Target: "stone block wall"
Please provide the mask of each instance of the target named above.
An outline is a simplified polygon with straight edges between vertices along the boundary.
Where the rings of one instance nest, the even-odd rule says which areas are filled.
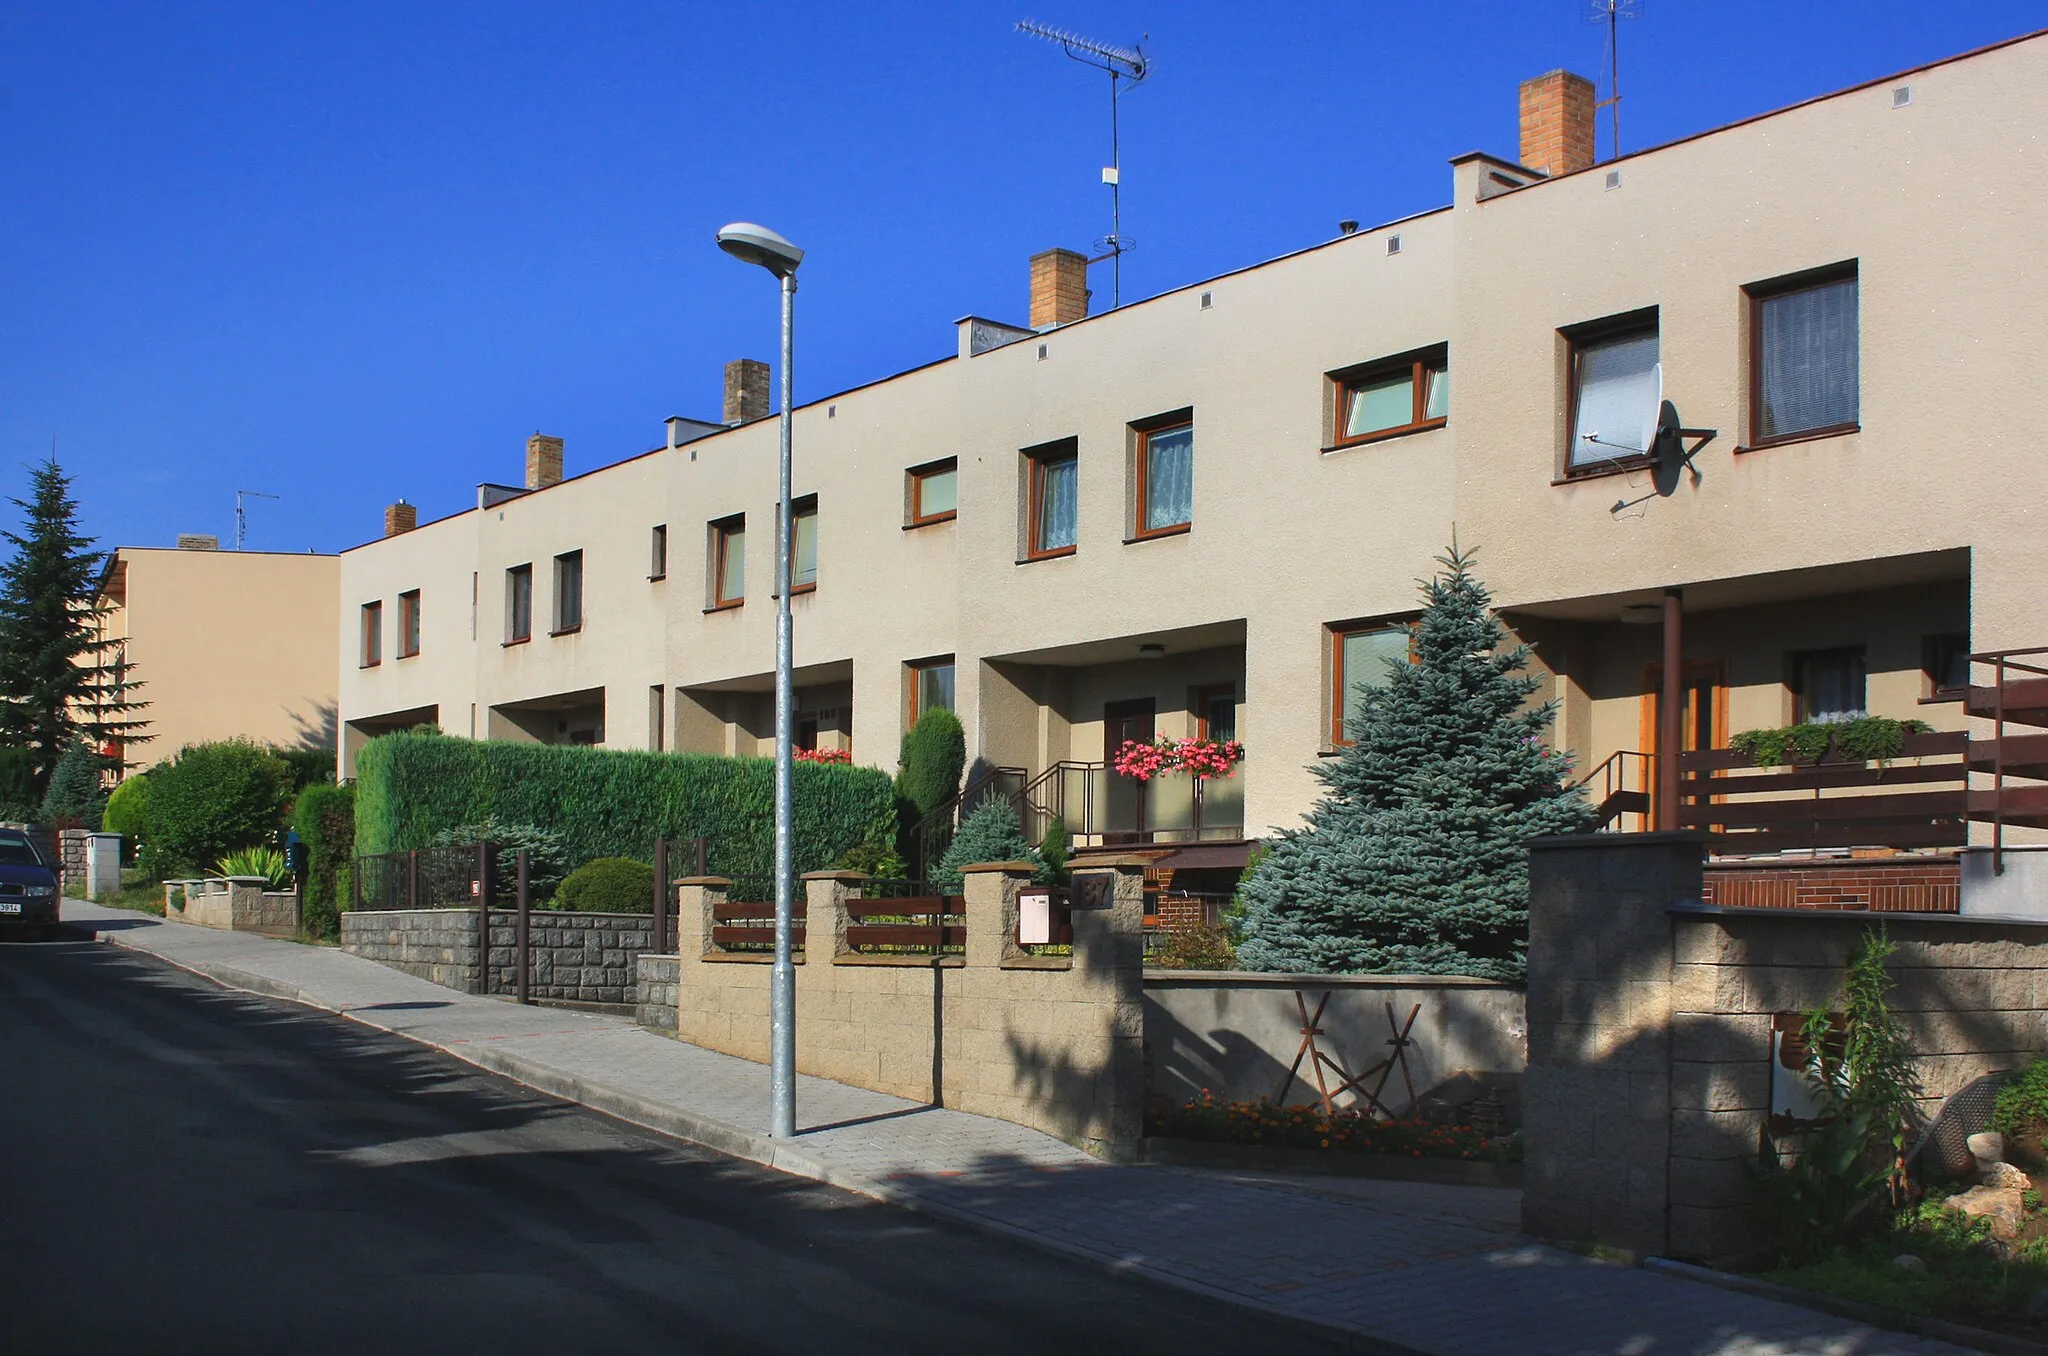
[[[1961,867],[1955,855],[1763,862],[1717,862],[1704,869],[1702,901],[1710,906],[1955,913],[1960,907]]]
[[[529,915],[532,962],[529,996],[538,1000],[628,1006],[635,1002],[635,961],[652,943],[652,915],[535,911]],[[342,914],[342,949],[467,994],[480,992],[477,911],[466,909],[355,911]],[[517,994],[516,913],[494,909],[490,915],[489,994]]]
[[[1156,970],[1143,975],[1148,1097],[1180,1104],[1207,1091],[1220,1100],[1277,1099],[1301,1043],[1302,1009],[1313,1015],[1326,993],[1317,1045],[1354,1074],[1389,1056],[1389,1039],[1418,1007],[1405,1056],[1418,1103],[1437,1093],[1459,1103],[1498,1088],[1512,1109],[1528,1056],[1524,995],[1504,983],[1452,976],[1306,975]],[[1396,1070],[1379,1095],[1397,1114],[1411,1109],[1403,1077]],[[1296,1103],[1314,1095],[1313,1073],[1305,1067],[1286,1088]],[[1340,1107],[1358,1103],[1356,1093],[1337,1097]]]
[[[1934,913],[1872,913],[1834,908],[1722,907],[1703,904],[1702,839],[1688,832],[1547,839],[1532,846],[1528,1005],[1530,1064],[1524,1087],[1525,1227],[1547,1236],[1687,1257],[1718,1258],[1754,1245],[1745,1162],[1756,1157],[1770,1107],[1772,1019],[1838,1002],[1848,958],[1868,927],[1881,923],[1896,944],[1889,1000],[1907,1027],[1929,1115],[1949,1095],[1982,1073],[2022,1065],[2048,1045],[2048,922]]]
[[[436,910],[352,911],[341,914],[341,949],[461,992],[474,993],[477,985],[477,919],[474,909],[444,909]]]
[[[296,893],[265,891],[266,878],[253,876],[164,881],[166,918],[225,931],[245,931],[280,937],[296,937],[300,928],[300,901]]]
[[[642,1025],[653,1029],[674,1032],[677,1024],[679,962],[677,956],[643,953],[637,957],[634,999],[637,1020]]]
[[[969,868],[965,889],[967,928],[964,956],[859,955],[848,948],[846,903],[864,878],[856,873],[812,873],[799,906],[809,942],[796,985],[797,1062],[799,1071],[1035,1127],[1107,1157],[1133,1154],[1142,1131],[1143,1071],[1142,925],[1144,860],[1115,857],[1075,873],[1111,875],[1110,908],[1074,911],[1072,956],[1031,956],[1017,945],[1017,893],[1029,882],[1030,866],[1004,862]],[[677,1033],[692,1044],[759,1061],[768,1059],[769,957],[723,953],[711,943],[711,923],[728,883],[720,878],[696,878],[680,883]]]
[[[630,1005],[636,1001],[636,958],[652,948],[652,914],[575,913],[547,910],[530,913],[531,975],[529,993],[533,999],[611,1005]],[[492,994],[517,995],[516,913],[494,910],[491,915],[490,989]]]

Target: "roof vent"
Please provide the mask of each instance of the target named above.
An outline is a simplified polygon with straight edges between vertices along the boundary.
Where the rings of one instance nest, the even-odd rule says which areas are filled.
[[[1610,190],[1616,189],[1621,186],[1622,180],[1621,170],[1613,169],[1606,172],[1604,183],[1605,189]]]
[[[219,549],[219,541],[217,536],[212,534],[180,533],[176,539],[176,546],[178,550],[214,551]]]
[[[1213,297],[1211,292],[1206,290],[1200,293],[1199,302],[1200,309],[1210,309],[1213,304]]]
[[[1340,236],[1349,236],[1355,234],[1359,229],[1359,223],[1354,220],[1346,219],[1339,222]]]
[[[1913,95],[1913,85],[1902,85],[1891,89],[1891,105],[1894,109],[1907,107],[1912,103]]]
[[[1391,255],[1396,255],[1402,252],[1402,239],[1399,233],[1393,233],[1386,238],[1386,254]]]

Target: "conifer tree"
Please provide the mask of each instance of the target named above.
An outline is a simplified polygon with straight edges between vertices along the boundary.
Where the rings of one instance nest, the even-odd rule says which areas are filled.
[[[1473,555],[1452,545],[1437,576],[1423,585],[1426,607],[1413,629],[1413,662],[1388,661],[1386,674],[1365,676],[1347,750],[1315,772],[1327,788],[1302,830],[1282,833],[1242,886],[1240,965],[1251,970],[1457,974],[1518,981],[1525,972],[1528,908],[1527,842],[1537,836],[1584,831],[1592,822],[1582,794],[1566,785],[1570,760],[1543,741],[1555,710],[1527,704],[1540,682],[1526,673],[1528,654],[1490,609],[1490,595],[1472,571]]]
[[[73,742],[59,758],[50,779],[49,789],[42,802],[40,817],[43,823],[63,827],[99,828],[108,798],[100,784],[100,776],[105,760],[81,742]]]
[[[80,738],[96,748],[148,739],[134,680],[118,640],[101,637],[99,623],[110,607],[98,598],[98,580],[108,557],[78,530],[69,479],[53,458],[32,469],[31,498],[11,501],[26,514],[22,533],[1,533],[15,551],[0,567],[0,739],[31,752],[34,762],[34,794],[42,796],[63,753]]]
[[[941,861],[928,873],[931,883],[951,889],[962,888],[964,866],[987,862],[1025,861],[1042,870],[1043,864],[1039,851],[1024,834],[1017,814],[1007,800],[992,796],[982,802],[963,822]]]

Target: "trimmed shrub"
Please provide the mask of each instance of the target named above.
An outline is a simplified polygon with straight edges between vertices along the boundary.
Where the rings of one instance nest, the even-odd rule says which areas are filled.
[[[82,742],[73,742],[61,756],[52,773],[48,790],[41,805],[41,821],[55,828],[85,827],[100,824],[105,811],[106,797],[100,787],[100,774],[107,761]]]
[[[102,828],[105,832],[122,834],[132,842],[148,834],[148,774],[136,773],[119,783],[109,797],[102,818]]]
[[[593,860],[576,869],[563,880],[548,908],[562,911],[651,914],[654,875],[652,865],[629,858],[608,857]]]
[[[357,755],[357,851],[374,854],[430,845],[442,831],[492,818],[501,823],[539,825],[560,833],[571,862],[608,856],[650,858],[655,839],[708,838],[710,871],[732,877],[766,877],[773,872],[773,760],[486,741],[404,732],[373,739]],[[799,763],[794,770],[796,869],[820,870],[860,843],[886,843],[894,833],[894,800],[888,776],[869,767]]]
[[[906,813],[906,828],[958,793],[966,762],[964,730],[957,716],[950,710],[935,707],[926,710],[902,739],[895,792],[911,807]]]
[[[269,749],[239,739],[190,745],[150,773],[149,807],[150,833],[140,857],[143,870],[156,880],[177,871],[200,872],[230,852],[264,843],[281,825],[290,789],[291,769]]]
[[[305,847],[305,878],[302,928],[307,935],[320,940],[336,940],[339,936],[339,916],[350,900],[355,836],[353,787],[315,784],[300,790],[294,803],[292,825]]]

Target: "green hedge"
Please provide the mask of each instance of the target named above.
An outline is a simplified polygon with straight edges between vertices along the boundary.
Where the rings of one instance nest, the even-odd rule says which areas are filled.
[[[485,819],[550,827],[562,833],[574,863],[605,857],[649,858],[656,839],[708,838],[711,871],[726,876],[763,877],[773,873],[773,763],[771,759],[603,750],[572,746],[470,740],[431,733],[401,732],[373,739],[358,753],[356,793],[357,851],[366,855],[428,846],[440,830]],[[879,770],[848,765],[797,763],[795,773],[795,856],[797,871],[821,870],[857,844],[887,844],[894,833],[895,811],[891,780]]]

